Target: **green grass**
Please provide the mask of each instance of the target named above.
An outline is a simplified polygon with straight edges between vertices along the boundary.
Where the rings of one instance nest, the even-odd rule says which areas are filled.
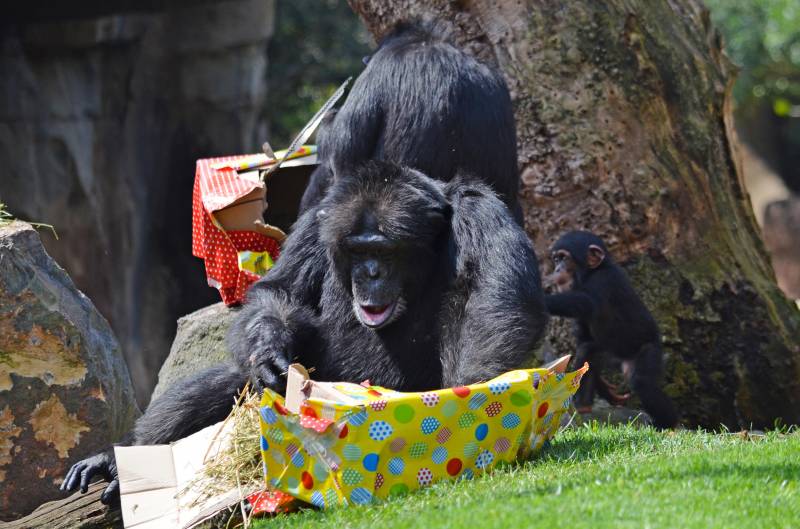
[[[736,435],[685,431],[663,434],[648,428],[598,426],[594,424],[563,431],[537,459],[522,464],[509,466],[469,482],[440,484],[378,505],[342,508],[326,511],[308,510],[256,522],[255,528],[406,528],[556,528],[560,529],[603,528],[800,528],[800,431],[788,434],[774,433],[749,438]]]

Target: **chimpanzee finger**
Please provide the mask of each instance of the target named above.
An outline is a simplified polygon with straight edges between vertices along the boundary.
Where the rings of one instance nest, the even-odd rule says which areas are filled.
[[[85,468],[85,464],[82,462],[78,462],[71,467],[64,479],[61,485],[60,490],[65,491],[71,491],[76,487],[81,471]]]
[[[269,365],[259,365],[254,368],[255,382],[260,386],[259,389],[269,388],[274,389],[278,380],[277,373],[275,373],[273,368]]]
[[[101,495],[101,502],[106,505],[113,506],[117,505],[119,503],[120,497],[119,483],[118,479],[113,479],[109,484]]]
[[[277,355],[273,358],[273,362],[276,368],[276,372],[283,378],[288,371],[290,364],[289,360],[283,355]]]
[[[98,468],[94,465],[85,468],[81,473],[80,485],[80,489],[83,494],[87,492],[90,480],[96,475]]]

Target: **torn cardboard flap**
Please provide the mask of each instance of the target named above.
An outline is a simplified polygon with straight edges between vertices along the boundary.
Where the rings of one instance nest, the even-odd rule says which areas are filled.
[[[156,529],[168,528],[189,529],[239,501],[239,493],[235,490],[196,502],[202,496],[199,487],[190,487],[201,476],[205,463],[227,449],[231,441],[232,422],[215,424],[170,445],[114,447],[120,483],[122,513],[125,528]]]
[[[308,371],[300,364],[291,364],[287,373],[287,383],[285,405],[286,409],[293,413],[300,414],[300,407],[309,399],[319,399],[332,401],[340,403],[354,405],[359,404],[356,400],[336,389],[334,383],[319,382],[311,380]]]
[[[571,359],[571,355],[566,355],[561,357],[542,366],[545,369],[553,373],[565,373]]]

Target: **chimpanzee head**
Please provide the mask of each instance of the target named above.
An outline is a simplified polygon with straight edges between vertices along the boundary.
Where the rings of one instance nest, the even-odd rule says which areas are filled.
[[[349,174],[342,175],[330,189],[318,211],[322,242],[326,245],[335,276],[352,298],[352,306],[357,319],[365,326],[375,329],[385,327],[402,316],[405,308],[419,297],[433,274],[439,253],[440,236],[445,230],[450,208],[442,192],[442,184],[416,171],[384,162],[370,161]]]
[[[551,256],[554,266],[554,271],[545,282],[556,287],[556,291],[563,292],[580,285],[591,272],[607,263],[611,259],[602,240],[591,232],[583,231],[570,231],[559,238],[551,249]]]

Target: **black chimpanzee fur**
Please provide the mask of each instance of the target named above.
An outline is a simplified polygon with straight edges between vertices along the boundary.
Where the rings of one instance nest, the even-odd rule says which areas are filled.
[[[514,222],[508,209],[484,183],[457,175],[448,184],[431,179],[416,171],[374,160],[351,172],[341,174],[320,203],[301,216],[286,241],[275,267],[249,290],[246,302],[229,331],[229,347],[236,362],[213,367],[176,384],[150,405],[135,427],[132,444],[169,442],[221,420],[229,412],[234,394],[250,379],[258,388],[284,389],[284,374],[291,361],[315,368],[314,379],[358,382],[367,379],[376,384],[404,391],[424,390],[477,382],[529,364],[542,337],[547,318],[536,256],[524,231]],[[94,474],[114,479],[113,456],[106,454],[80,461],[70,470],[62,488],[69,491],[81,484],[82,490]],[[111,500],[118,485],[114,480],[105,495]]]
[[[560,250],[567,250],[575,264],[572,286],[569,291],[545,296],[547,307],[551,315],[575,318],[575,334],[578,344],[576,359],[580,366],[585,360],[591,363],[592,369],[584,379],[576,396],[576,406],[590,407],[596,391],[606,398],[616,397],[601,376],[603,352],[623,360],[626,377],[656,426],[663,428],[674,427],[677,423],[677,415],[672,402],[660,387],[663,365],[660,333],[653,317],[635,291],[623,269],[613,261],[602,240],[591,232],[573,231],[565,234],[554,244],[552,251],[554,255]],[[589,253],[592,246],[596,247],[603,256],[598,264],[589,265]]]
[[[248,300],[230,334],[231,348],[240,365],[250,369],[250,377],[262,385],[275,387],[292,358],[316,367],[315,377],[324,380],[360,380],[368,378],[374,383],[402,390],[421,390],[488,379],[505,370],[523,365],[540,339],[546,319],[536,258],[526,234],[512,221],[508,211],[486,185],[459,177],[444,185],[414,171],[375,161],[337,180],[321,203],[302,216],[286,243],[277,265],[249,291]],[[360,323],[353,296],[363,281],[351,274],[353,265],[365,260],[387,261],[387,271],[379,276],[382,289],[399,282],[396,313],[386,325],[376,329]],[[366,235],[367,244],[348,249],[347,238]],[[381,298],[378,291],[374,305],[381,305],[394,300]]]
[[[321,165],[312,176],[301,203],[301,212],[317,204],[337,176],[370,159],[384,160],[416,169],[437,180],[450,181],[457,173],[470,174],[491,186],[508,206],[517,222],[522,223],[522,213],[518,202],[519,180],[514,115],[508,90],[501,73],[470,56],[449,42],[450,37],[440,24],[429,21],[401,25],[388,35],[370,58],[338,113],[323,125],[318,138]]]

